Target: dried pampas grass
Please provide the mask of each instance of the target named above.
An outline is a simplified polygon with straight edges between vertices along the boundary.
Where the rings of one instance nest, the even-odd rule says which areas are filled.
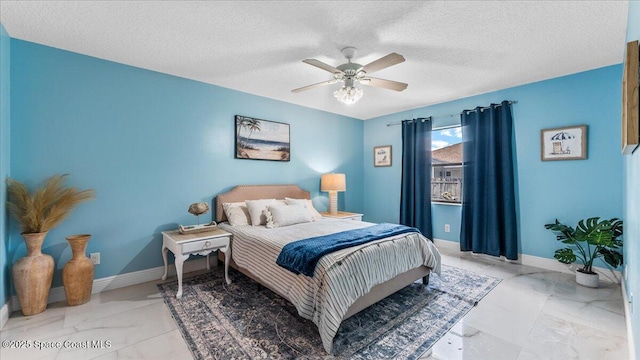
[[[22,229],[22,233],[38,233],[48,231],[62,222],[79,203],[95,198],[95,190],[86,190],[80,191],[73,187],[65,187],[64,183],[67,174],[63,175],[54,175],[46,180],[44,186],[38,189],[32,194],[30,194],[28,188],[22,183],[16,180],[10,179],[7,180],[7,188],[8,196],[7,207],[10,213],[19,223]]]

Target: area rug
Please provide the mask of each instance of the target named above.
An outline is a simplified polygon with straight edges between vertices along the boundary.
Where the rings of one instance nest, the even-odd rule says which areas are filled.
[[[176,299],[177,285],[175,281],[158,285],[163,297],[195,359],[417,359],[427,350],[499,283],[499,279],[444,265],[441,278],[432,273],[428,287],[417,282],[382,300],[343,322],[334,341],[334,355],[329,355],[323,349],[317,328],[311,321],[301,318],[292,304],[237,271],[230,269],[231,285],[225,283],[222,267],[215,268],[210,272],[183,280],[183,299]]]

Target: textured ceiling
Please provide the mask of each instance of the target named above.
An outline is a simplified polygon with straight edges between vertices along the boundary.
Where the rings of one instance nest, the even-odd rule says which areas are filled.
[[[187,78],[360,119],[365,119],[623,62],[628,1],[323,1],[319,2],[287,1],[2,1],[0,5],[0,20],[12,37],[134,66]],[[364,98],[357,103],[349,106],[336,102],[332,94],[338,84],[294,94],[291,89],[331,79],[331,74],[301,62],[304,58],[314,58],[334,66],[344,63],[340,48],[353,45],[359,49],[354,62],[366,64],[391,52],[402,54],[407,62],[377,72],[372,76],[409,83],[407,90],[398,92],[364,86]]]

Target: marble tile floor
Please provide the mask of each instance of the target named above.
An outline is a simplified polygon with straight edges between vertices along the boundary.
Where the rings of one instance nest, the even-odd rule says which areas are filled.
[[[623,360],[628,359],[628,351],[622,293],[620,285],[601,281],[600,289],[590,289],[576,284],[573,275],[518,264],[514,264],[481,256],[442,251],[443,263],[479,273],[502,278],[502,282],[430,349],[420,359],[444,359],[449,360],[468,359],[517,360],[563,359]]]
[[[623,360],[628,358],[624,314],[620,285],[602,282],[600,289],[589,289],[576,285],[572,275],[471,255],[443,251],[443,263],[479,273],[500,277],[503,281],[419,359],[519,360],[540,359],[572,359]],[[18,312],[14,313],[0,333],[0,340],[31,340],[31,349],[0,349],[0,359],[192,359],[191,354],[157,289],[155,281],[92,295],[90,303],[70,308],[63,303],[50,304],[46,312],[25,318]],[[62,348],[46,347],[53,345],[61,344]]]

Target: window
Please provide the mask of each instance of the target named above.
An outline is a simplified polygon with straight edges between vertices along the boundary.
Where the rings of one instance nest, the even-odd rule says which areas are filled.
[[[460,126],[441,130],[436,130],[432,132],[432,182],[431,197],[433,202],[461,203],[462,189],[462,128]]]

